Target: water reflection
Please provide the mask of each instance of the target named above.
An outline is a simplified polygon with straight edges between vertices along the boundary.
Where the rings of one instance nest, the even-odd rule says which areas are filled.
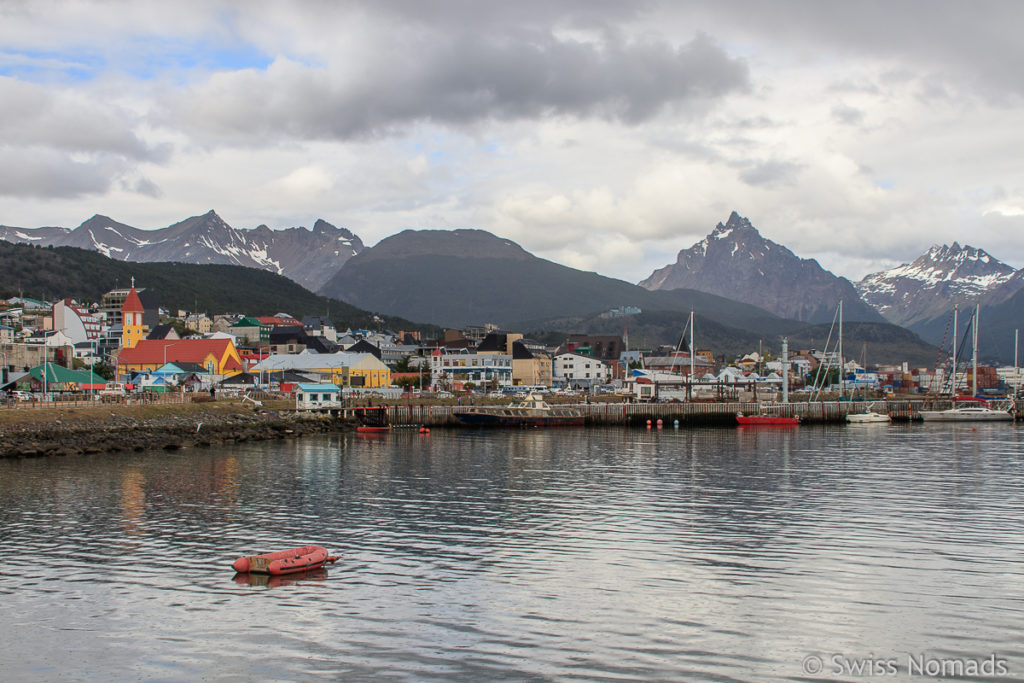
[[[275,588],[308,582],[324,582],[328,577],[328,570],[322,567],[317,569],[285,575],[273,576],[268,574],[252,573],[238,573],[234,575],[233,581],[241,586]]]
[[[1020,558],[1024,546],[1024,451],[1014,426],[893,425],[881,430],[854,428],[627,430],[393,433],[373,440],[350,435],[199,450],[0,462],[0,554],[0,635],[9,646],[0,658],[13,679],[203,677],[485,679],[497,678],[802,679],[801,659],[812,652],[887,653],[997,651],[1024,670],[1018,633],[1024,596]],[[342,559],[329,571],[278,578],[229,574],[235,556],[309,544],[323,545]],[[70,632],[77,649],[64,656]]]

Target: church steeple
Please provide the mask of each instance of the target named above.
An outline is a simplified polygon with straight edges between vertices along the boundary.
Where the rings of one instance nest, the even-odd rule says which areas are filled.
[[[121,346],[127,349],[134,348],[143,337],[145,329],[143,323],[144,307],[134,287],[134,276],[131,287],[121,308],[122,318],[122,333]]]

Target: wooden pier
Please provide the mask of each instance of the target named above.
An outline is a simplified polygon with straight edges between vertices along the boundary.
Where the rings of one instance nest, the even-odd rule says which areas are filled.
[[[876,400],[872,401],[842,401],[803,403],[772,404],[747,402],[615,403],[563,404],[558,405],[578,409],[583,413],[587,425],[600,426],[608,425],[645,426],[649,419],[653,425],[660,419],[665,427],[673,426],[677,420],[680,427],[712,426],[735,426],[737,414],[754,415],[764,412],[774,415],[800,417],[803,423],[844,423],[847,414],[868,411],[890,414],[894,421],[920,420],[920,410],[942,410],[952,407],[951,401],[895,400]],[[461,426],[452,414],[460,408],[453,406],[405,405],[387,407],[390,424],[421,425],[429,427]]]

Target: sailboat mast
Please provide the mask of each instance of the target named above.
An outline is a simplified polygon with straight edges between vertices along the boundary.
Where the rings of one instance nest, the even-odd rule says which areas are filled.
[[[845,376],[843,354],[842,336],[843,326],[843,301],[841,300],[839,304],[839,318],[838,343],[839,365],[841,397],[845,396]]]
[[[788,338],[782,338],[782,403],[788,403],[788,368],[789,364],[788,359]]]
[[[957,349],[958,325],[958,306],[955,305],[954,310],[952,350],[952,369],[951,392],[951,396],[956,396],[957,375],[956,371]]]
[[[690,368],[690,373],[691,401],[693,397],[693,389],[695,366],[694,328],[694,313],[691,309],[690,322]]]
[[[977,364],[978,354],[978,333],[980,313],[980,304],[976,304],[976,308],[973,329],[973,353],[972,364],[973,392],[973,396],[978,396],[978,380],[977,376],[978,368]]]

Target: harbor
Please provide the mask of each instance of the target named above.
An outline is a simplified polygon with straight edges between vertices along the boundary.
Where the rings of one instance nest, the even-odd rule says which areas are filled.
[[[927,400],[904,400],[884,399],[877,400],[774,403],[746,402],[677,402],[658,403],[612,402],[567,404],[581,413],[587,426],[612,426],[617,425],[643,427],[650,421],[651,426],[673,427],[736,426],[736,414],[755,414],[766,411],[785,417],[798,417],[802,423],[821,424],[844,423],[848,415],[870,411],[889,415],[894,422],[920,421],[922,411],[946,410],[953,407],[954,401],[949,399]],[[458,405],[387,405],[387,413],[391,424],[415,424],[430,427],[456,427],[465,426],[454,416],[465,409]],[[1013,412],[1015,422],[1024,418],[1020,407],[1015,407]]]
[[[857,651],[883,658],[962,652],[965,632],[1003,659],[1015,679],[1024,671],[1024,652],[1019,637],[1024,591],[1021,467],[1024,446],[1009,425],[944,426],[910,422],[875,429],[817,424],[790,429],[655,429],[610,427],[517,430],[435,429],[426,439],[409,430],[368,438],[353,432],[157,452],[126,452],[78,457],[0,460],[0,517],[7,563],[0,579],[0,624],[7,680],[320,680],[531,681],[652,680],[808,681],[801,668],[808,653]],[[291,575],[234,574],[236,558],[314,544],[339,557],[335,564]]]

